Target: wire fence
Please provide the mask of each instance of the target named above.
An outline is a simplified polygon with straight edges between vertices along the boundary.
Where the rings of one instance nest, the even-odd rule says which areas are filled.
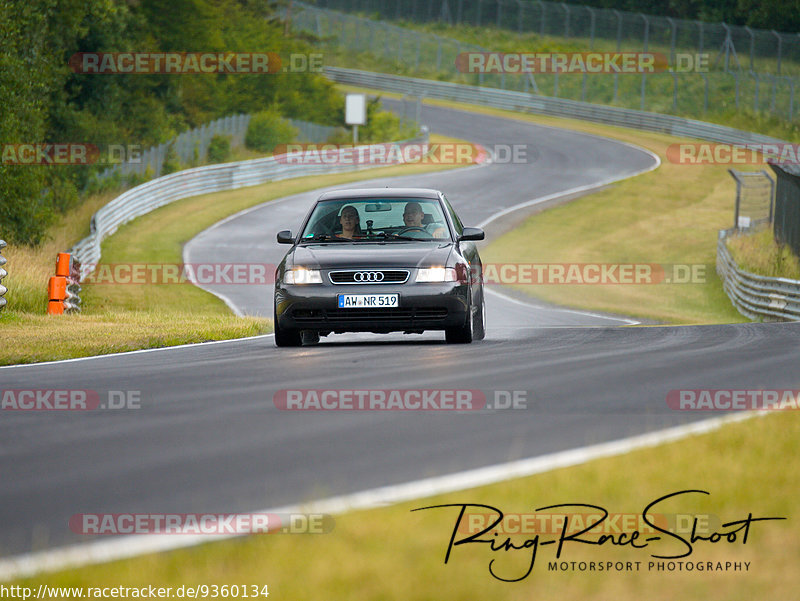
[[[98,182],[115,177],[128,178],[135,176],[141,179],[161,176],[170,146],[174,148],[176,156],[182,165],[196,165],[205,161],[212,138],[217,135],[228,136],[231,149],[244,146],[246,133],[251,119],[251,115],[239,114],[225,117],[182,133],[173,139],[144,151],[138,156],[110,167],[97,175]],[[326,141],[338,128],[299,120],[289,119],[289,123],[298,130],[297,140],[303,142],[319,143]]]
[[[759,226],[772,224],[773,218],[775,180],[765,171],[740,171],[729,168],[729,172],[736,182],[737,188],[736,195],[734,221],[734,229],[743,230],[755,228]]]
[[[674,19],[668,35],[662,31],[661,18],[595,9],[595,18],[581,19],[575,10],[588,14],[585,7],[542,2],[499,2],[484,0],[483,7],[494,6],[494,19],[487,19],[488,12],[481,13],[481,24],[495,24],[498,5],[501,26],[513,26],[515,30],[540,31],[574,40],[585,33],[587,47],[600,51],[660,51],[674,60],[677,52],[709,52],[710,72],[608,73],[464,73],[457,65],[456,57],[465,52],[488,52],[492,49],[327,8],[327,6],[389,18],[405,18],[415,20],[478,23],[477,7],[449,0],[432,0],[423,8],[420,3],[401,0],[385,2],[370,0],[319,0],[326,8],[302,2],[292,2],[291,25],[295,30],[311,33],[324,42],[347,50],[336,66],[350,67],[353,52],[368,53],[387,62],[393,72],[595,103],[608,104],[657,112],[701,115],[712,109],[718,111],[747,108],[756,112],[763,111],[791,121],[797,110],[796,93],[800,91],[800,40],[795,45],[786,34],[776,34],[782,40],[780,60],[770,56],[765,44],[753,42],[752,60],[743,65],[733,40],[741,41],[731,26],[693,22],[695,29],[704,32],[692,47],[683,31],[687,27]],[[616,38],[603,47],[608,12],[614,14]],[[716,32],[719,27],[730,32],[730,41],[721,46]],[[540,14],[538,23],[531,20],[535,5]],[[509,9],[513,6],[524,14],[522,20]],[[645,40],[631,38],[638,32]],[[667,46],[661,43],[666,36]]]
[[[440,22],[450,25],[466,24],[478,27],[495,27],[521,33],[530,33],[573,40],[585,40],[591,49],[662,50],[674,57],[677,52],[710,53],[715,65],[726,70],[743,70],[780,75],[800,75],[800,35],[733,25],[665,17],[612,9],[596,8],[583,5],[533,0],[317,0],[317,6],[348,12],[358,12],[384,19],[406,20],[423,23]]]

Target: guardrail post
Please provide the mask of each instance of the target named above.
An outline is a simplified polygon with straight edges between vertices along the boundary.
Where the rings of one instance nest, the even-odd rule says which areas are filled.
[[[7,275],[7,271],[4,269],[4,265],[7,263],[7,259],[2,256],[2,249],[6,247],[7,243],[3,240],[0,240],[0,311],[7,304],[7,300],[4,296],[8,289],[2,285],[2,279]]]
[[[755,70],[754,65],[754,34],[752,30],[747,26],[744,27],[750,37],[750,50],[749,54],[750,64],[750,70],[753,71]]]
[[[540,0],[538,2],[540,6],[541,10],[540,25],[540,35],[544,35],[545,28],[546,14],[546,8],[544,3]]]
[[[667,21],[669,22],[671,30],[670,53],[670,62],[674,70],[675,60],[676,36],[676,25],[674,19],[667,17]]]
[[[782,46],[782,39],[779,33],[774,30],[770,30],[776,37],[778,41],[777,54],[777,74],[780,75],[781,71]]]
[[[619,52],[620,50],[622,30],[622,14],[617,9],[612,9],[612,12],[616,15],[617,19],[617,36],[616,51]],[[618,94],[619,80],[618,78],[619,74],[615,70],[614,75],[614,89],[613,102],[616,102],[618,99]]]

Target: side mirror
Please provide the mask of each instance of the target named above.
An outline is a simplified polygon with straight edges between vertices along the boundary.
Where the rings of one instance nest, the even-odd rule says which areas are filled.
[[[280,244],[294,244],[294,237],[290,230],[285,230],[277,232],[277,242]]]
[[[475,241],[484,240],[485,236],[485,232],[481,228],[471,227],[465,227],[462,232],[462,234],[458,237],[459,241]]]

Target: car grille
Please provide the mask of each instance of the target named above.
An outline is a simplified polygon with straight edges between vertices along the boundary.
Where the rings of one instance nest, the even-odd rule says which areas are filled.
[[[404,283],[408,280],[409,274],[409,270],[373,270],[366,269],[362,270],[343,270],[331,271],[328,276],[332,284],[400,284]]]
[[[448,313],[447,308],[443,307],[423,307],[419,308],[380,308],[358,309],[295,309],[292,313],[294,320],[299,323],[308,322],[336,322],[340,323],[347,322],[351,323],[392,321],[437,320],[446,318]]]

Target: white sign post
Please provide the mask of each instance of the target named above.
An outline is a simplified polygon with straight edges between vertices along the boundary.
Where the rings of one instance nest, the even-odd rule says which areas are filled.
[[[355,146],[358,142],[358,125],[362,125],[366,124],[366,96],[363,94],[346,94],[346,105],[345,118],[346,124],[353,126],[353,142]]]

